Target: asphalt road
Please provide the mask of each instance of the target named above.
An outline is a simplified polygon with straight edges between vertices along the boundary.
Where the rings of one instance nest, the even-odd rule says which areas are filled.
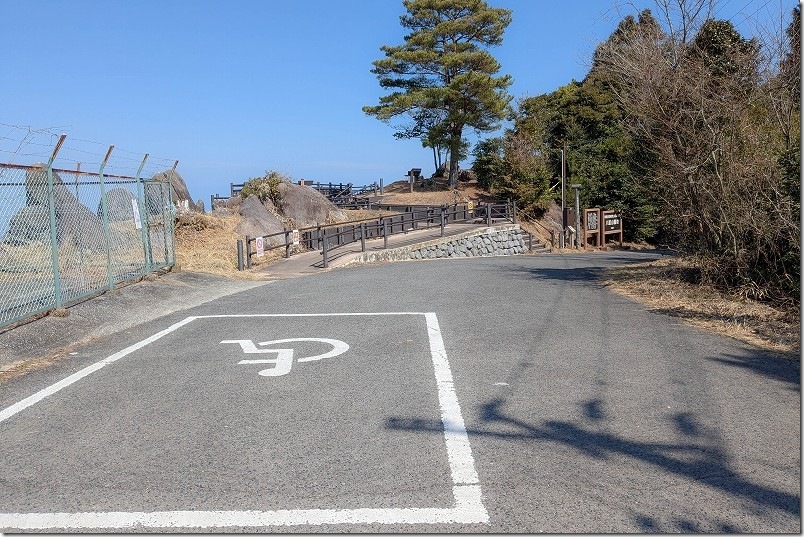
[[[310,277],[272,282],[101,337],[48,367],[0,384],[0,531],[383,532],[778,532],[801,533],[800,364],[694,328],[611,293],[598,281],[603,267],[651,258],[649,253],[613,252],[400,263],[340,269]]]

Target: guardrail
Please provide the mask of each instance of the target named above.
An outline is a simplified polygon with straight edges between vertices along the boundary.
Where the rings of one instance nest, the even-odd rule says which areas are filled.
[[[383,248],[388,248],[388,237],[396,234],[439,226],[443,237],[445,227],[451,223],[470,222],[484,223],[489,226],[500,220],[516,223],[516,202],[503,202],[501,203],[485,203],[470,208],[469,204],[459,204],[435,206],[417,205],[381,205],[381,209],[395,211],[395,214],[345,223],[311,227],[298,229],[298,244],[308,250],[320,250],[323,260],[323,268],[328,268],[330,251],[357,242],[361,242],[361,251],[365,252],[365,244],[367,240],[383,238],[384,242]],[[252,257],[257,254],[257,242],[259,238],[263,244],[263,252],[283,248],[287,259],[291,256],[294,243],[291,239],[295,230],[285,229],[284,231],[258,237],[246,237],[244,241],[239,239],[237,244],[238,260],[238,269],[242,271],[252,267]],[[272,245],[270,239],[276,237],[283,237],[283,241]]]

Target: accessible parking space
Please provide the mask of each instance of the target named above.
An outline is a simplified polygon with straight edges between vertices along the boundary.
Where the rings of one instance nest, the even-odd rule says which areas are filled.
[[[484,522],[488,520],[437,317],[434,313],[383,313],[222,315],[188,317],[0,411],[1,458],[14,463],[0,466],[0,530],[54,529],[233,528],[331,524],[423,524]],[[422,435],[414,425],[441,422],[444,430]]]

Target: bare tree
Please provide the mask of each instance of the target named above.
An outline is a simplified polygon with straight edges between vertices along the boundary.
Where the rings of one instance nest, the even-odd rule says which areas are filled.
[[[595,68],[606,73],[627,117],[627,126],[652,157],[645,165],[645,173],[664,205],[662,211],[663,227],[679,246],[714,262],[703,264],[707,277],[755,296],[791,296],[798,279],[786,254],[800,251],[799,223],[791,197],[780,184],[779,155],[792,146],[800,112],[792,98],[794,90],[780,68],[770,69],[758,40],[745,40],[728,21],[711,20],[712,2],[707,0],[658,0],[658,6],[667,29],[663,31],[648,11],[623,22],[612,37],[595,52]],[[789,53],[777,53],[777,57],[788,58]]]

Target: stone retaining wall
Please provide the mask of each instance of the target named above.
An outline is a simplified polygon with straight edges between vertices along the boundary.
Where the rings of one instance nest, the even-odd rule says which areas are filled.
[[[511,224],[484,228],[455,236],[441,238],[413,245],[372,252],[366,252],[346,264],[367,263],[381,261],[392,261],[425,259],[513,255],[527,252],[528,248],[519,225]]]

